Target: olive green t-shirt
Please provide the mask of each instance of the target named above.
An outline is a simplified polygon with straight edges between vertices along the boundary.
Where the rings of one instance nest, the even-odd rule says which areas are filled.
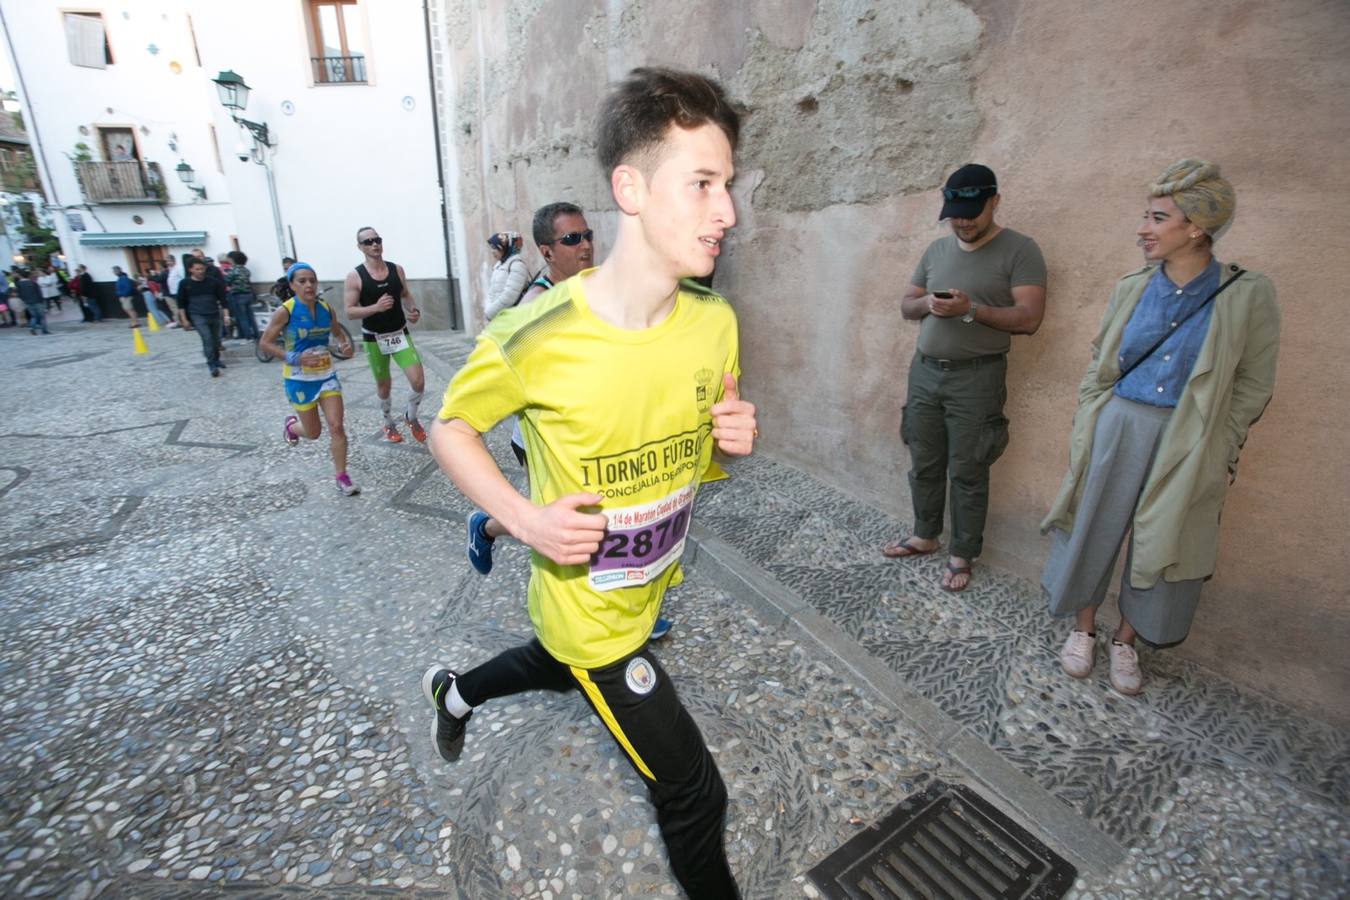
[[[967,294],[976,304],[997,307],[1013,306],[1012,288],[1027,285],[1045,286],[1047,281],[1046,266],[1040,249],[1032,239],[1009,228],[1003,228],[992,240],[973,251],[962,251],[955,235],[948,235],[928,245],[911,279],[911,283],[929,292],[955,288]],[[1008,352],[1011,334],[976,322],[966,323],[959,317],[928,316],[921,320],[918,348],[923,355],[941,359],[958,360]]]

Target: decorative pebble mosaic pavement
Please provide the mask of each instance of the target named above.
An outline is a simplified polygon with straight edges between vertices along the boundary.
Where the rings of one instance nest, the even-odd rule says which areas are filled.
[[[126,326],[57,322],[51,338],[0,331],[0,525],[0,599],[7,623],[1,644],[0,896],[346,896],[599,898],[678,896],[642,785],[579,698],[532,694],[485,706],[472,722],[464,759],[448,767],[433,752],[417,678],[431,661],[471,665],[524,638],[525,551],[503,542],[491,577],[474,575],[462,555],[464,500],[435,469],[423,447],[379,443],[373,385],[361,360],[341,364],[357,499],[336,494],[324,446],[284,447],[279,370],[231,343],[224,378],[208,379],[195,334],[149,334],[150,357],[132,357]],[[1058,677],[1029,587],[986,571],[958,607],[929,588],[937,568],[841,558],[828,539],[844,527],[870,548],[892,524],[788,467],[758,457],[734,465],[732,481],[704,488],[698,519],[847,629],[850,635],[1052,792],[1130,848],[1126,862],[1111,871],[1084,871],[1077,890],[1082,897],[1173,894],[1327,896],[1347,885],[1346,736],[1180,663],[1145,658],[1160,688],[1136,703]],[[929,779],[968,780],[970,775],[809,638],[763,619],[699,570],[667,600],[677,628],[658,652],[713,749],[731,792],[727,848],[747,898],[812,896],[802,872]],[[468,345],[462,335],[418,334],[429,369],[426,415]],[[510,477],[522,484],[500,428],[488,443]],[[992,641],[994,622],[1014,622],[1013,639]],[[1112,787],[1134,798],[1125,810],[1110,802]]]

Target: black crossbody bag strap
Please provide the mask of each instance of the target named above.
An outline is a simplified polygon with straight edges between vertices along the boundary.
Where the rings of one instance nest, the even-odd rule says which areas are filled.
[[[1237,273],[1221,285],[1199,306],[1179,322],[1175,328],[1157,341],[1136,360],[1120,373],[1116,380],[1116,384],[1122,380],[1158,349],[1190,318],[1203,310],[1221,293],[1230,285],[1244,274],[1246,270],[1239,269]]]

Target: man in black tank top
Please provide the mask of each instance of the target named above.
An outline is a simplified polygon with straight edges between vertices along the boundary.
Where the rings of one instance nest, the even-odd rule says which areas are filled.
[[[374,376],[384,418],[383,432],[385,441],[397,443],[403,440],[391,412],[390,358],[397,363],[409,381],[410,393],[403,418],[415,440],[424,444],[427,435],[418,418],[418,411],[425,385],[424,370],[407,325],[418,322],[420,313],[408,288],[406,274],[401,266],[384,260],[382,239],[374,227],[363,227],[357,231],[357,244],[365,260],[346,276],[344,287],[344,305],[347,318],[360,324],[367,360]]]

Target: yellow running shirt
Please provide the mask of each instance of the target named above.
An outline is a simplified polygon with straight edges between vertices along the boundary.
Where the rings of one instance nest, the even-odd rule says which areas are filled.
[[[475,349],[446,390],[440,420],[460,419],[482,434],[508,415],[518,414],[528,456],[531,501],[542,506],[571,493],[588,492],[602,495],[601,510],[610,520],[600,551],[588,565],[561,566],[534,552],[527,607],[538,638],[551,655],[567,665],[599,668],[639,649],[647,639],[660,608],[661,597],[677,571],[698,482],[713,453],[711,405],[721,399],[723,373],[739,374],[737,321],[729,302],[691,282],[682,282],[671,314],[656,326],[635,332],[602,321],[590,311],[583,290],[588,270],[553,287],[529,304],[499,313],[479,337]]]

